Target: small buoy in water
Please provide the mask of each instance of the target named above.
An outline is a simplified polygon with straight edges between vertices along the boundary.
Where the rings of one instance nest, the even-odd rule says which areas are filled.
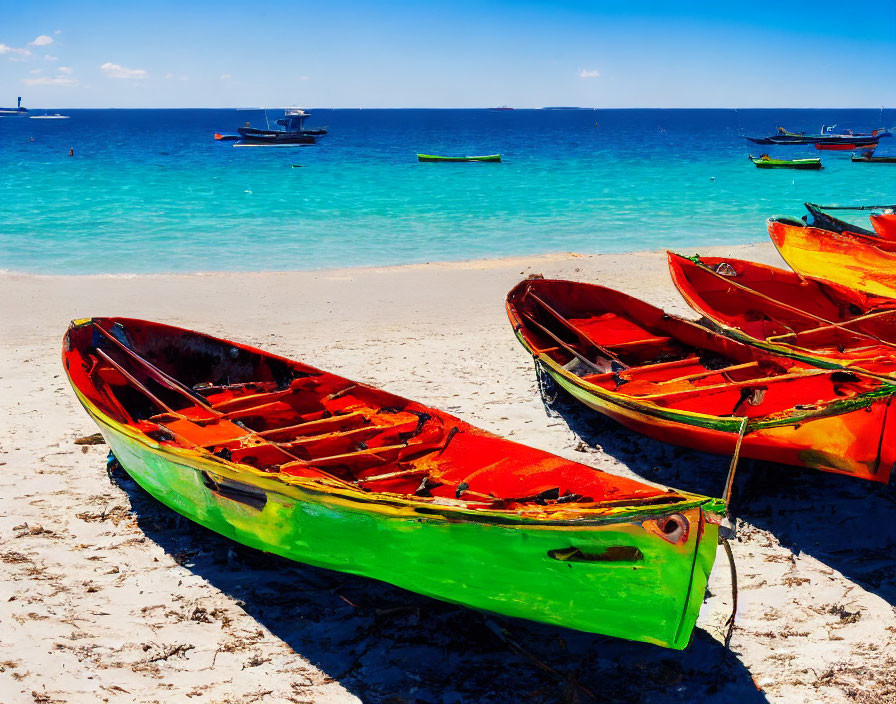
[[[714,176],[709,178],[713,181],[716,180]]]
[[[75,156],[74,155],[74,151],[73,148],[70,148],[68,155],[71,157]]]
[[[304,165],[296,164],[291,164],[292,168],[304,168]]]

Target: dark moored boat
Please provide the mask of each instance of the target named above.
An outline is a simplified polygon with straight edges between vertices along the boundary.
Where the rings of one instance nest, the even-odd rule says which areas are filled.
[[[0,117],[24,117],[28,116],[28,110],[21,106],[21,97],[18,97],[17,102],[17,108],[11,108],[0,107]]]
[[[759,138],[755,137],[744,137],[749,141],[759,144],[775,144],[780,145],[791,144],[806,145],[810,144],[839,145],[851,145],[858,147],[876,145],[880,138],[892,136],[888,130],[882,129],[875,130],[870,133],[853,133],[849,130],[842,134],[833,133],[835,126],[823,126],[820,134],[811,134],[790,132],[779,126],[776,134],[766,137]]]
[[[839,234],[848,233],[854,233],[868,237],[877,237],[887,240],[896,241],[896,205],[868,206],[821,206],[811,203],[804,203],[810,215],[803,217],[803,221],[810,226],[822,230]],[[872,211],[869,217],[873,230],[867,229],[835,217],[824,211],[831,210]]]
[[[282,129],[262,129],[252,128],[248,122],[237,130],[242,139],[246,142],[260,144],[314,144],[318,138],[326,134],[328,130],[322,129],[304,130],[304,121],[311,115],[300,108],[286,108],[284,117],[275,121]]]
[[[896,156],[874,156],[873,149],[864,151],[861,155],[852,154],[851,162],[883,163],[896,163]]]

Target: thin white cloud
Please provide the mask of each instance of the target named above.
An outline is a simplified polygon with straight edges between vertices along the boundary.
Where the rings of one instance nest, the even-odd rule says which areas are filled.
[[[227,73],[225,73],[220,75],[220,80],[229,80],[232,78],[231,74]]]
[[[22,56],[29,56],[31,53],[29,49],[23,48],[19,48],[13,47],[0,43],[0,55],[4,55],[7,54],[11,55],[9,58],[13,59],[15,55]]]
[[[42,72],[42,69],[38,68],[33,69],[29,70],[29,73],[34,75]]]
[[[52,77],[42,76],[44,77],[30,78],[25,78],[21,79],[22,83],[27,86],[77,86],[79,83],[77,79],[63,76]]]
[[[58,57],[54,56],[47,54],[49,55],[44,55],[44,59],[51,62],[54,62],[58,60]]]
[[[67,66],[60,66],[58,69],[59,73],[66,74],[71,74],[73,73],[73,69]]]
[[[28,46],[46,46],[51,44],[54,42],[53,38],[47,35],[40,35],[31,42],[29,42]]]
[[[581,69],[578,74],[579,77],[584,79],[587,78],[597,78],[600,76],[600,72],[595,69]]]
[[[130,69],[120,65],[109,62],[106,62],[99,67],[102,72],[109,78],[128,79],[142,79],[148,77],[147,71],[143,69]]]
[[[62,32],[62,30],[60,29],[56,29],[54,32],[55,35],[60,35]]]
[[[299,80],[304,81],[310,80],[310,77],[305,75],[303,75],[299,77]]]
[[[170,80],[176,77],[175,76],[174,74],[169,72],[170,73],[166,73],[164,77],[166,80]]]

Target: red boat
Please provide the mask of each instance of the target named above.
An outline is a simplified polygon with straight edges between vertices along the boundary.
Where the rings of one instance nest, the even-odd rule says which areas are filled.
[[[896,300],[852,289],[842,285],[757,263],[729,258],[697,257],[689,258],[668,252],[669,266],[673,282],[688,304],[726,334],[754,346],[822,367],[860,369],[890,379],[896,370]]]
[[[814,147],[818,150],[849,151],[855,151],[860,146],[863,148],[875,149],[879,143],[876,142],[858,145],[853,143],[815,143]]]
[[[626,294],[596,285],[558,280],[524,280],[508,294],[507,312],[519,341],[536,360],[537,366],[584,405],[654,439],[729,456],[739,447],[740,456],[846,474],[886,483],[896,456],[896,409],[891,417],[888,409],[896,395],[896,385],[862,373],[814,367],[743,344],[695,323],[674,316]]]

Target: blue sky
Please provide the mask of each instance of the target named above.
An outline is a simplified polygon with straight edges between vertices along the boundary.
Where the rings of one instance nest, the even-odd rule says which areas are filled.
[[[254,3],[233,0],[127,3],[0,0],[0,105],[13,104],[18,94],[29,107],[214,107],[297,104],[312,107],[451,107],[577,105],[605,107],[896,107],[896,1],[886,0],[855,10],[841,2],[677,2],[447,2],[265,1]]]

